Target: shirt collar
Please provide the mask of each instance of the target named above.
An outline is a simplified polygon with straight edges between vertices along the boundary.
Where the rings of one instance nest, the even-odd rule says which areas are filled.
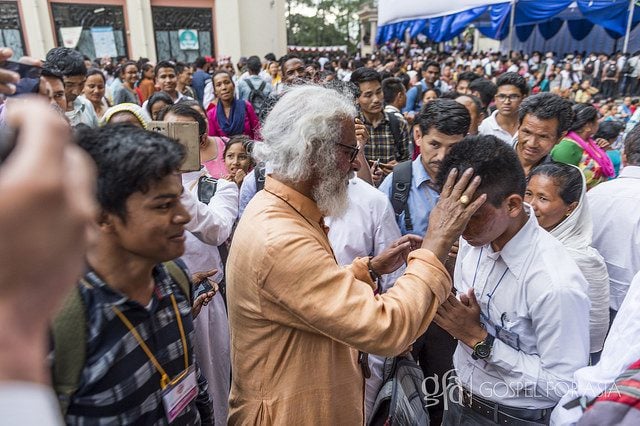
[[[80,96],[77,96],[73,103],[74,107],[74,111],[76,111],[80,113],[83,113],[85,108],[85,104],[82,100]]]
[[[627,166],[622,169],[622,170],[619,175],[619,178],[634,178],[639,179],[640,177],[640,166]]]
[[[425,182],[430,182],[430,181],[435,183],[428,173],[423,164],[422,165],[421,154],[412,162],[412,174],[415,187],[420,187],[421,184]]]
[[[537,240],[536,235],[539,231],[540,227],[535,216],[532,212],[531,206],[526,203],[523,203],[525,211],[529,218],[522,228],[508,241],[499,253],[505,263],[515,276],[519,278],[532,249],[536,246],[534,245]]]
[[[114,306],[120,306],[131,300],[125,295],[110,286],[97,275],[93,269],[89,268],[79,283],[89,289],[93,289],[101,292],[107,305]],[[161,264],[156,264],[153,269],[152,274],[155,284],[155,288],[152,296],[160,300],[172,292],[171,287],[172,279],[165,266]]]
[[[322,219],[322,215],[315,202],[292,188],[270,176],[266,176],[265,185],[264,189],[286,202],[300,214],[311,223],[318,224]]]

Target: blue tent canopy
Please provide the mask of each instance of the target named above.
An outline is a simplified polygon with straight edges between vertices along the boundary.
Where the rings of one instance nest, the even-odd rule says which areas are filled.
[[[458,9],[450,12],[441,5],[415,0],[379,0],[379,27],[377,37],[378,45],[397,38],[402,39],[407,29],[411,38],[423,33],[430,39],[437,42],[450,40],[458,35],[468,26],[473,23],[483,35],[500,41],[508,37],[512,18],[517,38],[522,42],[535,34],[534,25],[545,40],[553,39],[563,27],[566,33],[578,40],[583,40],[589,35],[595,26],[601,27],[614,38],[624,36],[627,30],[631,1],[637,2],[631,22],[632,28],[640,22],[640,0],[519,0],[512,1],[490,0],[458,0]],[[512,9],[515,4],[515,9],[512,17]]]

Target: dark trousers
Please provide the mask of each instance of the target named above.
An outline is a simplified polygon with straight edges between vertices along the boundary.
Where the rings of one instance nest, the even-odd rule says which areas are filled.
[[[614,80],[606,80],[602,81],[602,93],[605,98],[611,98],[616,97],[617,93],[616,94],[617,82]]]
[[[436,426],[441,423],[444,409],[444,388],[447,384],[443,382],[450,376],[453,371],[453,354],[457,346],[457,341],[447,332],[432,322],[425,333],[414,343],[412,353],[414,358],[420,366],[426,379],[426,391],[430,399],[430,405],[428,408],[431,425]],[[431,402],[437,398],[437,405]]]

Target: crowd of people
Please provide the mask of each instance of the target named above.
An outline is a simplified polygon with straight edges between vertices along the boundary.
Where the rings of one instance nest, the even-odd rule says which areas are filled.
[[[571,54],[558,61],[550,54],[438,52],[384,46],[378,54],[363,58],[274,56],[199,58],[193,63],[103,58],[94,62],[73,49],[53,48],[43,60],[21,59],[39,75],[26,77],[0,69],[0,186],[0,316],[4,324],[0,349],[0,411],[8,424],[218,424],[442,424],[446,425],[635,424],[640,420],[638,314],[640,277],[640,176],[640,113],[637,103],[640,55]],[[183,170],[187,147],[154,130],[158,123],[196,123],[200,170]],[[415,390],[420,401],[410,409],[401,402],[415,397],[388,385],[399,370],[388,367],[402,359],[425,381]],[[10,49],[0,49],[0,66],[12,57]]]

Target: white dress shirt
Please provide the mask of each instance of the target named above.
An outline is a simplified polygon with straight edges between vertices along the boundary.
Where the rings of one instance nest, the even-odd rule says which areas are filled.
[[[604,258],[610,278],[610,305],[613,310],[619,309],[629,288],[630,283],[633,277],[640,269],[640,203],[640,166],[627,166],[621,172],[618,178],[599,184],[587,193],[593,221],[593,240],[592,245]]]
[[[496,110],[488,117],[484,119],[478,128],[479,135],[492,135],[505,142],[505,143],[512,144],[515,137],[517,137],[517,133],[512,135],[501,127],[496,120],[496,116],[499,110]]]
[[[579,369],[574,375],[574,385],[571,389],[561,400],[552,415],[551,424],[558,425],[564,425],[575,424],[582,414],[582,410],[577,407],[570,410],[564,409],[562,406],[576,398],[582,396],[592,399],[608,389],[621,374],[640,358],[640,311],[640,272],[634,277],[627,296],[622,304],[610,330],[604,346],[600,360],[596,365]]]
[[[515,236],[497,253],[489,245],[474,248],[461,239],[454,278],[456,290],[466,293],[472,287],[482,310],[482,321],[489,333],[496,335],[495,325],[503,327],[511,337],[496,338],[490,356],[484,360],[473,360],[471,348],[459,342],[454,357],[454,363],[459,381],[468,389],[482,398],[513,407],[539,409],[553,407],[570,386],[573,375],[576,370],[587,365],[589,353],[589,301],[587,295],[588,284],[562,244],[540,227],[534,215],[530,213],[530,218]],[[530,212],[530,205],[525,208]]]
[[[395,215],[389,201],[385,195],[366,182],[357,177],[350,180],[348,189],[349,203],[346,213],[340,218],[325,217],[324,222],[329,228],[328,238],[333,249],[337,262],[341,265],[349,265],[358,257],[377,256],[402,236],[395,220]],[[365,397],[365,414],[368,419],[382,383],[384,357],[369,355],[369,364],[372,376],[366,380]],[[404,266],[393,273],[382,276],[380,284],[384,292],[393,285],[398,277],[404,272]]]
[[[186,234],[185,252],[182,259],[191,273],[207,271],[216,268],[219,272],[211,278],[218,283],[224,277],[224,269],[217,246],[221,245],[230,237],[238,212],[238,187],[234,182],[218,179],[216,191],[208,205],[198,201],[198,179],[203,175],[208,175],[206,170],[182,174],[184,190],[181,201],[191,216],[191,221],[184,227],[188,230]],[[209,384],[208,391],[213,403],[215,424],[226,424],[230,386],[230,336],[226,308],[221,294],[217,293],[207,306],[203,306],[198,316],[194,321],[196,340],[194,347],[199,365]]]
[[[0,387],[0,423],[4,426],[28,426],[45,425],[49,426],[64,425],[60,413],[60,409],[56,395],[50,387],[38,384],[26,382],[1,382]]]

